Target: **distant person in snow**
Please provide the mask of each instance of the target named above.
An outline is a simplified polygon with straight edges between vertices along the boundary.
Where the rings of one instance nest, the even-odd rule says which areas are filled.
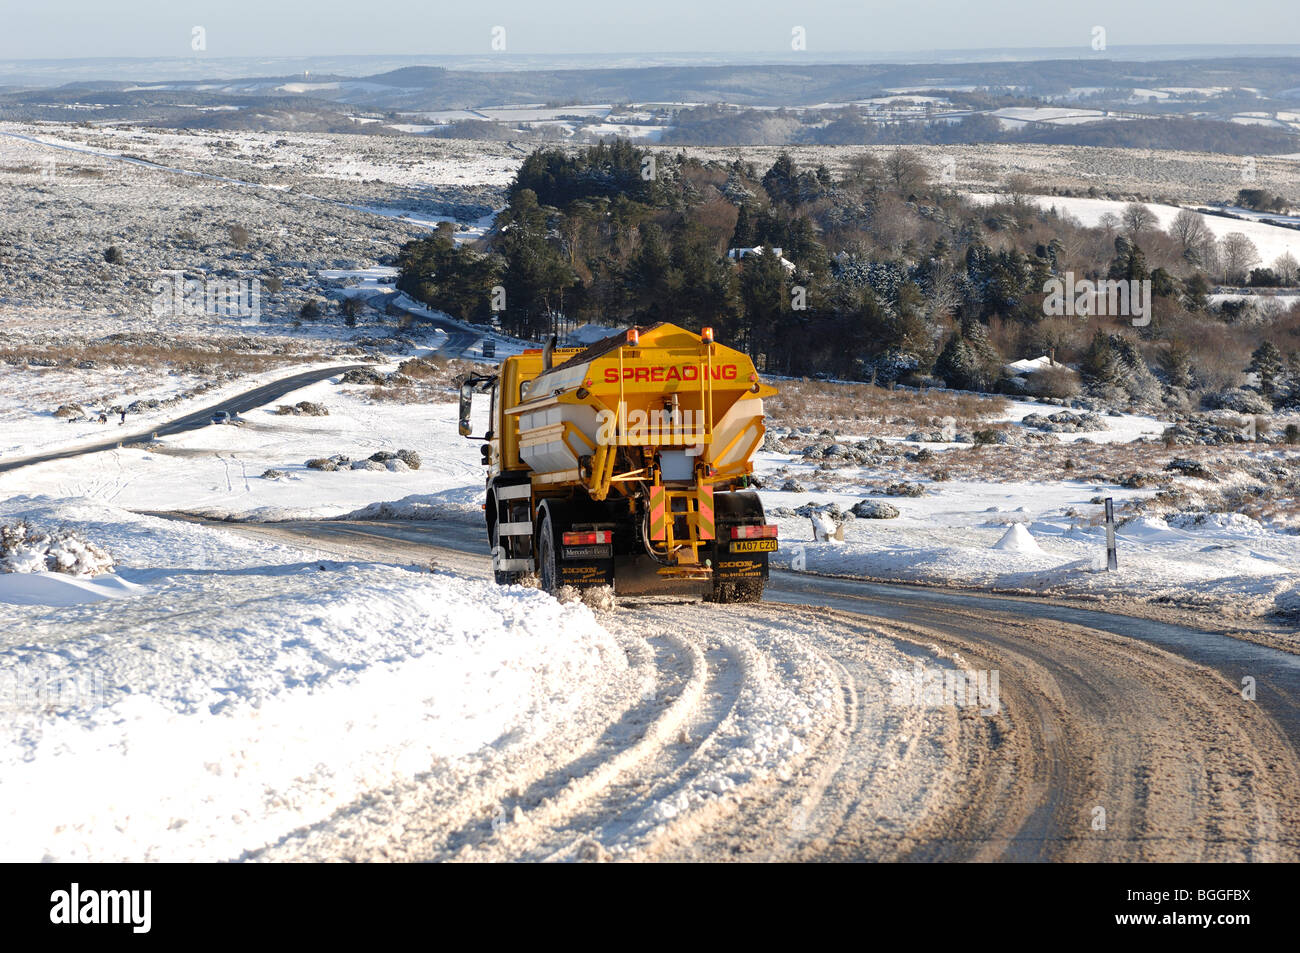
[[[124,425],[126,418],[127,412],[124,408],[121,412],[121,417],[119,425]]]

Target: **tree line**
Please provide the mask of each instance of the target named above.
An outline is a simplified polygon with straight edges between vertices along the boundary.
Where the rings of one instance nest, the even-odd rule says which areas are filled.
[[[1038,386],[1069,394],[1081,386],[1131,405],[1187,401],[1191,394],[1239,386],[1252,354],[1270,334],[1284,365],[1300,346],[1278,325],[1262,330],[1214,309],[1209,300],[1214,278],[1279,284],[1296,281],[1294,260],[1263,264],[1244,235],[1216,239],[1192,211],[1162,230],[1148,207],[1137,202],[1090,228],[1040,207],[1022,180],[1008,178],[1005,198],[978,206],[935,179],[929,164],[905,148],[883,157],[864,152],[833,174],[826,166],[801,167],[786,153],[765,170],[744,161],[708,161],[613,141],[578,151],[537,150],[523,162],[492,233],[481,243],[457,245],[449,228],[402,247],[398,286],[415,298],[464,320],[498,321],[505,332],[534,340],[586,322],[619,326],[669,320],[692,330],[711,325],[720,339],[742,348],[768,373],[940,385],[985,390],[1023,387],[1003,370],[1007,361],[1049,353],[1078,367],[1079,377],[1046,374]],[[1137,329],[1125,317],[1059,318],[1046,314],[1044,283],[1068,271],[1082,278],[1151,281],[1152,321]]]

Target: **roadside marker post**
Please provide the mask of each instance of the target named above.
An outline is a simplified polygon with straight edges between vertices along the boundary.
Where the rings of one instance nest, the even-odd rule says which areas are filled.
[[[1105,501],[1105,514],[1107,549],[1107,571],[1115,571],[1117,567],[1117,559],[1113,499],[1108,497]]]

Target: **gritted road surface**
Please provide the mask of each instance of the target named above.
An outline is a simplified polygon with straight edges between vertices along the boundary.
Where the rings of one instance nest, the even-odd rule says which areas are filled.
[[[795,669],[794,651],[839,683],[830,717],[807,742],[791,775],[758,780],[698,807],[684,807],[636,841],[635,859],[721,860],[1295,861],[1300,855],[1300,814],[1294,794],[1300,781],[1300,656],[1185,627],[1036,601],[774,571],[762,606],[720,606],[687,600],[622,598],[598,616],[659,688],[647,698],[609,701],[603,731],[575,734],[523,764],[497,789],[402,787],[383,792],[258,854],[267,859],[607,859],[606,845],[621,843],[665,800],[686,805],[721,752],[759,678]],[[448,521],[423,522],[308,521],[274,524],[208,524],[359,559],[427,565],[477,577],[491,569],[479,527]],[[961,668],[1000,672],[1000,709],[990,717],[968,708],[912,709],[891,708],[880,659],[882,646],[917,661],[950,658]],[[1243,699],[1242,678],[1255,679],[1257,699]]]

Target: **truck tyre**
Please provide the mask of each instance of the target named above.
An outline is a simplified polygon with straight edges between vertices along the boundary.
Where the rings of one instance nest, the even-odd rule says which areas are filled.
[[[553,595],[557,592],[559,585],[558,580],[559,576],[555,535],[551,514],[548,507],[540,521],[537,532],[536,558],[539,586],[543,590]]]

